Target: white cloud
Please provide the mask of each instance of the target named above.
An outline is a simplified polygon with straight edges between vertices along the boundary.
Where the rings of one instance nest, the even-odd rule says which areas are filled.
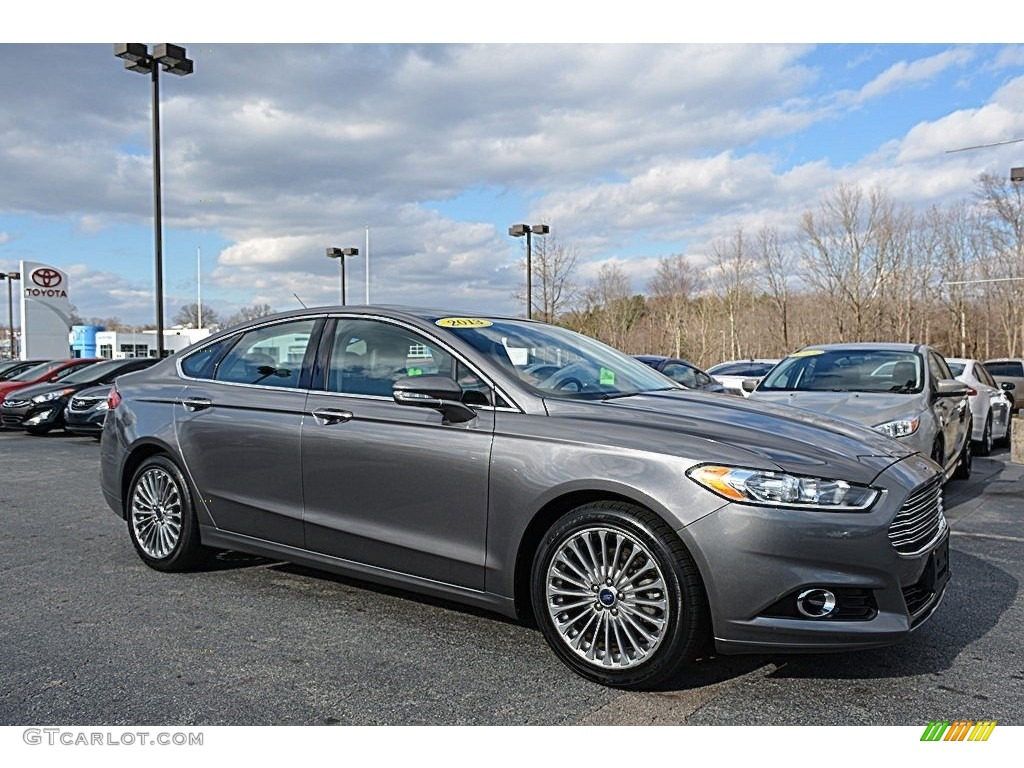
[[[881,96],[906,86],[932,80],[951,67],[964,65],[972,59],[973,55],[967,48],[954,48],[923,59],[912,61],[902,61],[892,65],[859,90],[853,100],[859,103]]]

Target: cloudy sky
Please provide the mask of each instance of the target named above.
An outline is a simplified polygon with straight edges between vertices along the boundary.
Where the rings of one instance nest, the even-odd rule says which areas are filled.
[[[193,76],[161,78],[167,313],[195,299],[197,248],[201,248],[203,299],[223,314],[259,301],[284,310],[297,307],[293,292],[310,306],[337,301],[337,264],[324,256],[325,246],[363,246],[370,226],[372,300],[517,312],[523,242],[507,236],[511,223],[548,222],[561,242],[578,246],[583,279],[611,259],[621,264],[641,291],[658,257],[679,253],[699,254],[737,226],[794,225],[799,213],[841,182],[880,186],[896,199],[921,207],[968,197],[978,174],[1024,164],[1024,142],[949,154],[952,149],[1024,138],[1024,46],[993,44],[594,44],[239,44],[178,37],[196,63]],[[152,321],[153,253],[149,86],[145,77],[124,71],[108,43],[54,44],[0,43],[0,269],[15,269],[20,259],[50,262],[72,274],[71,299],[83,316],[111,316],[138,323]],[[365,259],[348,261],[350,300],[364,297]]]

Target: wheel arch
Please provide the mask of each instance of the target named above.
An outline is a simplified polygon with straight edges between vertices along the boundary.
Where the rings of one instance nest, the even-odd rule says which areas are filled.
[[[144,439],[134,444],[127,453],[121,468],[120,481],[121,508],[120,512],[123,519],[127,520],[127,512],[129,501],[129,487],[136,472],[143,462],[155,455],[165,455],[182,469],[181,465],[170,446],[163,442],[153,439]]]
[[[709,596],[702,567],[702,558],[694,556],[690,546],[678,534],[663,510],[646,498],[639,498],[623,490],[602,488],[576,488],[562,493],[546,502],[533,516],[523,532],[516,553],[513,583],[515,612],[520,621],[530,626],[535,626],[530,583],[533,560],[544,534],[562,517],[579,506],[594,502],[621,502],[635,505],[656,516],[670,529],[693,559],[706,602]]]

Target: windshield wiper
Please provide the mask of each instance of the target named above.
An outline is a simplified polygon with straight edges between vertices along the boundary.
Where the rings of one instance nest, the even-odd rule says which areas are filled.
[[[683,391],[683,388],[679,387],[664,387],[651,390],[645,390],[621,393],[610,393],[602,395],[601,399],[605,401],[613,399],[617,399],[656,392],[665,391]]]

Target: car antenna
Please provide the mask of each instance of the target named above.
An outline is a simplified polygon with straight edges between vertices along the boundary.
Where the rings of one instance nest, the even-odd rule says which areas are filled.
[[[298,296],[297,293],[293,293],[293,295],[300,304],[304,309],[308,309],[308,308],[304,303]]]

